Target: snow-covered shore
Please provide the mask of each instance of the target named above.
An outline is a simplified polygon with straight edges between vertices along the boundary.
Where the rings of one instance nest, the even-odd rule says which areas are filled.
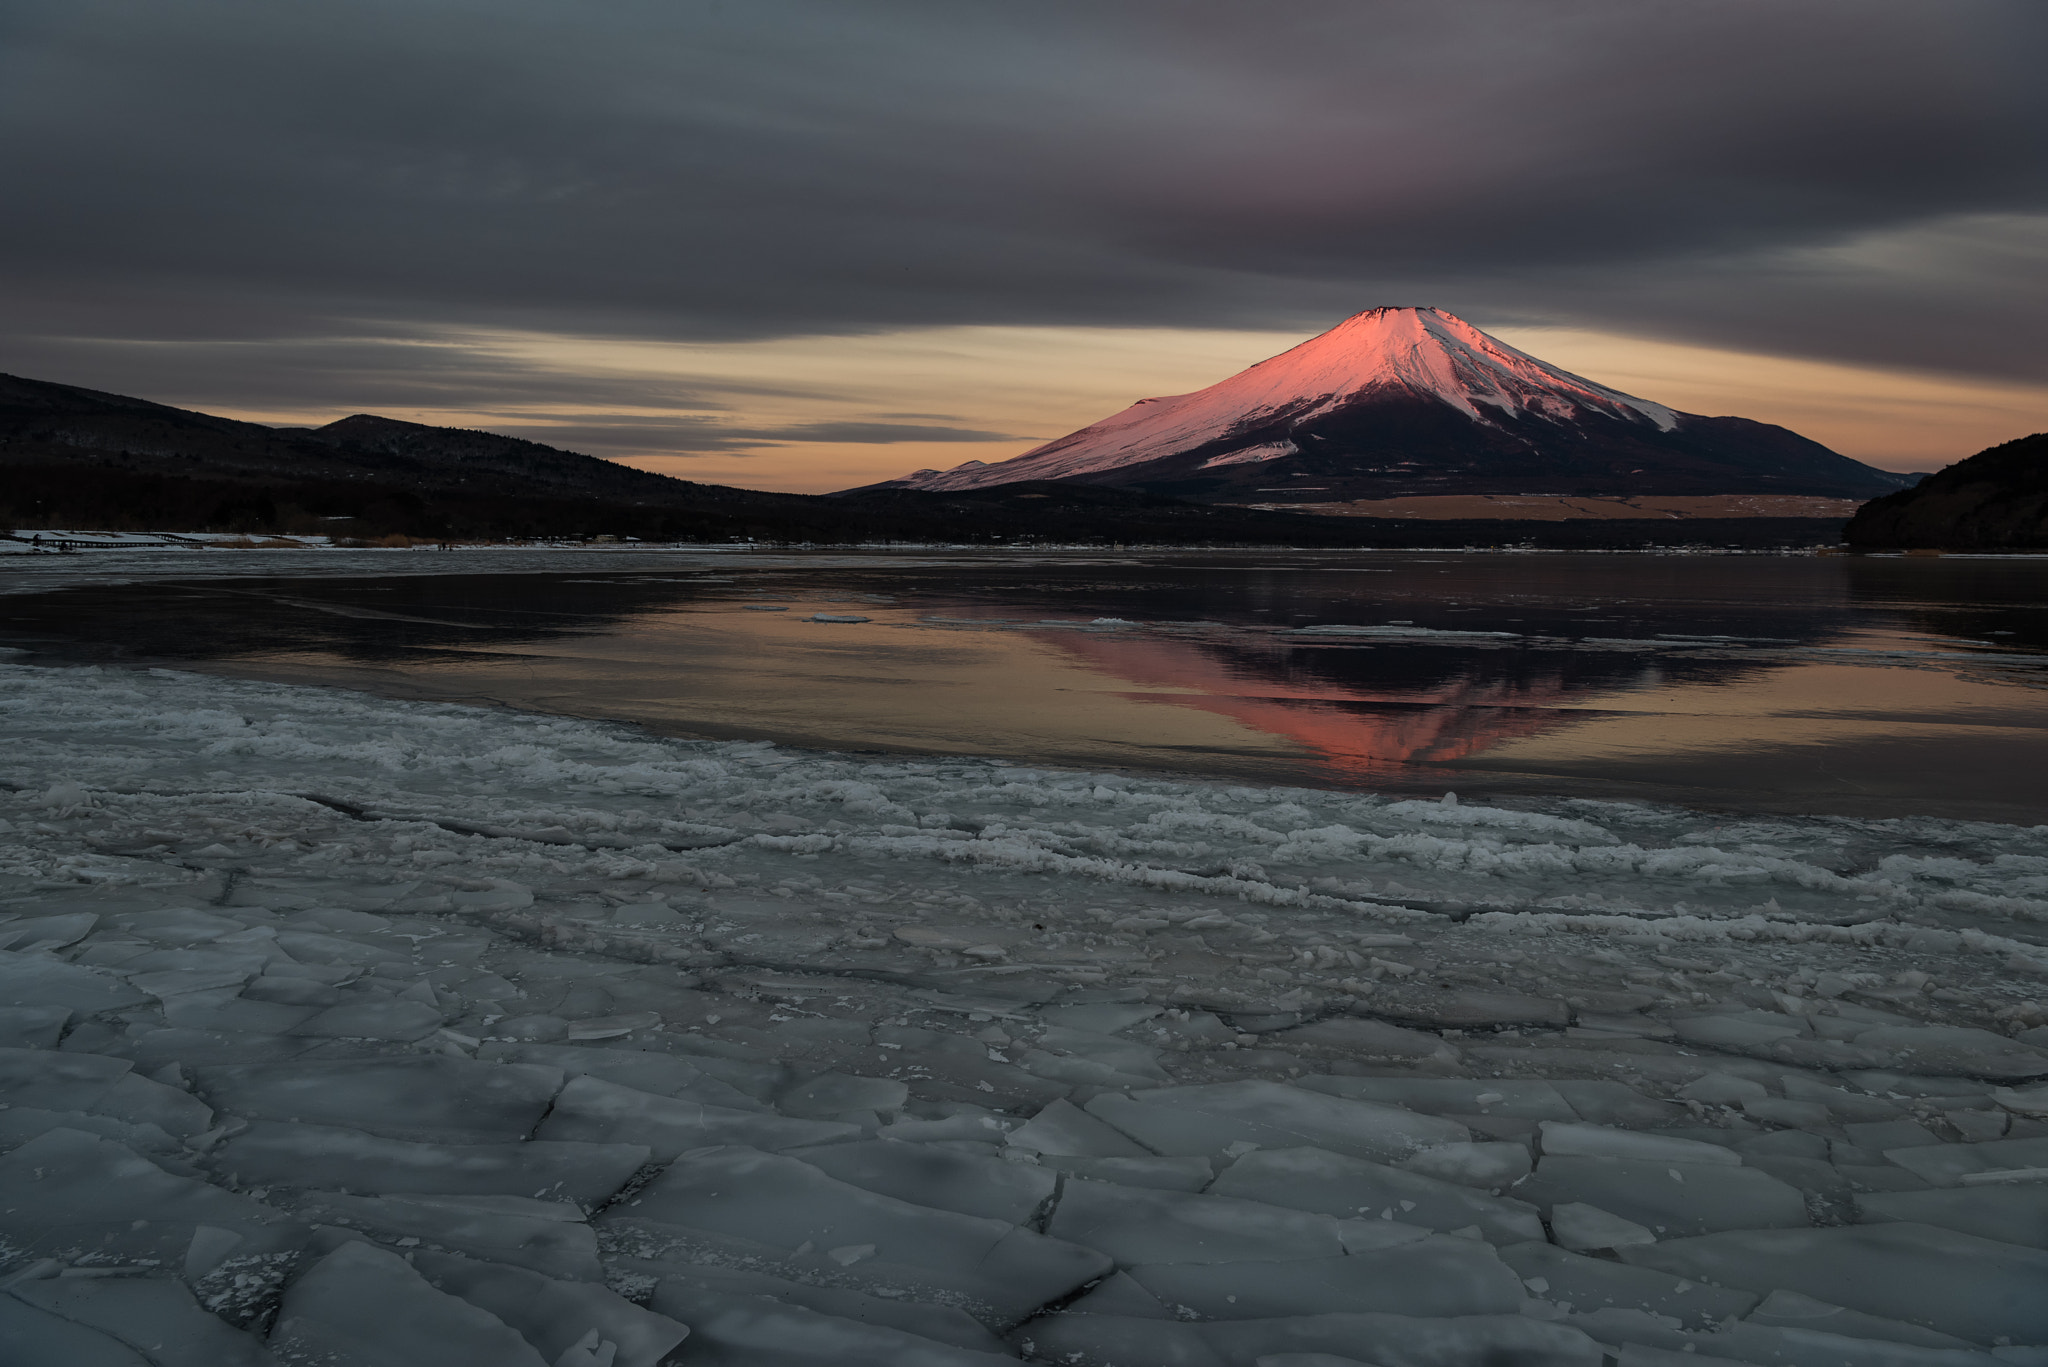
[[[0,667],[0,1244],[0,1328],[59,1362],[781,1363],[1410,1364],[1737,1361],[1768,1365],[2048,1363],[2048,1239],[2048,830],[1945,821],[1753,818],[1564,799],[1503,808],[1025,768],[978,758],[876,761],[750,744],[659,740],[620,726],[175,673]]]

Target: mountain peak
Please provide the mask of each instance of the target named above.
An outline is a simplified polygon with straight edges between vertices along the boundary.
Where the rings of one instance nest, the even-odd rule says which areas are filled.
[[[1209,393],[1254,375],[1288,384],[1304,395],[1317,390],[1334,399],[1375,387],[1399,387],[1441,401],[1477,420],[1486,421],[1482,403],[1506,415],[1529,412],[1565,421],[1583,407],[1632,420],[1644,417],[1666,432],[1676,425],[1677,414],[1667,407],[1614,390],[1558,368],[1511,347],[1455,315],[1433,307],[1378,307],[1352,315],[1331,329],[1202,393]]]
[[[1366,309],[1292,348],[1193,393],[1140,400],[1122,412],[1001,463],[970,462],[943,472],[921,471],[894,483],[917,490],[954,491],[1044,480],[1116,484],[1184,498],[1252,503],[1363,500],[1428,493],[1689,494],[1784,493],[1863,497],[1896,487],[1896,479],[1780,428],[1736,418],[1699,418],[1600,384],[1528,355],[1439,307],[1401,306]]]
[[[1207,446],[1228,444],[1230,437],[1279,424],[1290,428],[1363,400],[1404,398],[1445,405],[1472,421],[1494,427],[1503,420],[1530,417],[1556,423],[1597,415],[1670,432],[1680,417],[1673,409],[1595,383],[1521,352],[1449,312],[1434,307],[1394,306],[1364,310],[1303,343],[1203,390],[1183,395],[1141,399],[1124,412],[1003,463],[972,462],[937,474],[919,472],[903,481],[915,488],[962,489],[1025,480],[1082,477]],[[1209,464],[1253,463],[1294,453],[1291,444],[1269,440],[1218,451]]]

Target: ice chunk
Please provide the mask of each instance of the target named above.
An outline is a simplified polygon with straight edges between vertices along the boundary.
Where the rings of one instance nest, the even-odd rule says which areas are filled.
[[[130,985],[160,999],[167,1006],[176,1005],[182,996],[197,994],[223,987],[239,987],[260,971],[261,962],[252,960],[239,967],[190,968],[131,973],[129,979]]]
[[[567,1077],[591,1076],[644,1092],[735,1109],[765,1110],[764,1103],[676,1055],[631,1049],[539,1044],[515,1044],[491,1041],[478,1048],[477,1057],[482,1060],[533,1063],[560,1069]]]
[[[1718,1333],[1693,1336],[1690,1341],[1700,1351],[1767,1367],[1994,1367],[1998,1360],[1980,1351],[1904,1344],[1820,1329],[1774,1326],[1739,1321]]]
[[[1867,1122],[1899,1118],[1902,1113],[1898,1105],[1884,1098],[1862,1094],[1795,1074],[1788,1073],[1779,1078],[1786,1097],[1793,1100],[1820,1103],[1834,1119],[1844,1122]]]
[[[751,1098],[764,1110],[771,1105],[772,1098],[790,1085],[791,1071],[781,1064],[764,1060],[761,1055],[743,1045],[696,1036],[670,1034],[663,1044],[688,1055],[687,1062],[717,1080],[723,1082]]]
[[[1003,1058],[1000,1051],[975,1038],[912,1027],[880,1026],[874,1032],[877,1044],[894,1047],[888,1051],[907,1068],[914,1068],[928,1075],[928,1084],[956,1094],[963,1090],[988,1096],[995,1094],[1021,1102],[1045,1103],[1070,1091],[1070,1085],[1029,1074]]]
[[[2040,1291],[2048,1282],[2048,1252],[1999,1243],[1928,1225],[1891,1223],[1801,1230],[1747,1229],[1619,1250],[1626,1262],[1762,1293],[1784,1289],[1877,1316],[1900,1319],[1980,1344],[2004,1338],[2023,1343],[2048,1342],[2048,1299]]]
[[[1711,1013],[1674,1019],[1672,1026],[1676,1039],[1684,1045],[1727,1053],[1763,1058],[1784,1058],[1786,1046],[1812,1045],[1804,1020],[1771,1011],[1754,1010],[1736,1013]],[[1876,1062],[1883,1055],[1857,1053],[1854,1062]]]
[[[182,1028],[132,1029],[121,1050],[141,1068],[149,1070],[170,1062],[194,1067],[215,1064],[246,1064],[289,1060],[321,1048],[321,1042],[310,1039],[259,1036],[240,1033],[202,1031]],[[79,1038],[80,1032],[76,1029],[66,1043]]]
[[[73,1054],[26,1048],[0,1049],[0,1094],[11,1103],[45,1105],[56,1104],[79,1110],[81,1100],[96,1100],[106,1086],[132,1072],[133,1064],[128,1060],[92,1054]]]
[[[784,1248],[845,1249],[874,1244],[873,1257],[846,1264],[847,1272],[889,1283],[941,1288],[984,1305],[995,1317],[1011,1323],[1108,1271],[1110,1260],[1093,1251],[1003,1222],[926,1208],[843,1183],[798,1160],[734,1146],[684,1158],[658,1176],[634,1198],[607,1211],[600,1222],[607,1225],[647,1221],[702,1230]]]
[[[732,1144],[772,1150],[858,1137],[860,1127],[844,1123],[790,1118],[756,1110],[733,1109],[690,1100],[654,1095],[589,1076],[570,1079],[536,1134],[544,1140],[625,1141],[649,1147],[655,1161],[667,1162],[686,1150]]]
[[[1165,1076],[1157,1067],[1148,1067],[1136,1072],[1123,1071],[1112,1064],[1085,1057],[1028,1047],[1016,1054],[1015,1065],[1032,1076],[1065,1090],[1077,1087],[1131,1089],[1142,1089],[1156,1086]]]
[[[566,1018],[550,1013],[529,1013],[504,1018],[491,1027],[495,1033],[494,1042],[507,1042],[511,1043],[565,1041],[569,1038],[570,1024]]]
[[[559,1070],[524,1064],[492,1064],[442,1055],[198,1068],[198,1090],[218,1109],[248,1117],[352,1128],[393,1138],[456,1143],[508,1142],[528,1137],[563,1083]]]
[[[1856,1070],[1843,1074],[1846,1080],[1867,1092],[1888,1096],[1919,1098],[1988,1097],[1996,1088],[1995,1084],[1966,1077],[1939,1077],[1884,1070]],[[2023,1031],[2017,1038],[2025,1039],[2031,1032]]]
[[[1626,1341],[1619,1346],[1618,1367],[1755,1367],[1755,1365],[1704,1353],[1673,1350]],[[1694,1344],[1686,1343],[1685,1348],[1692,1348]]]
[[[212,1125],[212,1112],[204,1104],[183,1091],[134,1074],[130,1061],[90,1054],[24,1049],[0,1049],[0,1099],[9,1105],[59,1111],[75,1110],[104,1116],[133,1125],[152,1125],[170,1134],[186,1138],[203,1132]]]
[[[609,1199],[650,1157],[650,1149],[640,1144],[537,1141],[506,1144],[448,1145],[389,1139],[337,1127],[259,1121],[216,1147],[211,1165],[243,1185],[299,1186],[369,1194],[495,1194],[568,1199],[594,1207]]]
[[[1623,1083],[1613,1081],[1560,1079],[1551,1083],[1580,1119],[1590,1124],[1634,1128],[1646,1128],[1687,1123],[1688,1114],[1681,1106],[1649,1097]]]
[[[1374,997],[1375,1008],[1395,1016],[1441,1028],[1478,1028],[1519,1024],[1562,1030],[1571,1023],[1571,1009],[1561,1000],[1511,992],[1464,989],[1438,993],[1411,993],[1403,998],[1384,1002]]]
[[[2031,1183],[1922,1191],[1872,1192],[1855,1197],[1861,1221],[1866,1223],[1913,1222],[1941,1227],[1993,1240],[2048,1250],[2048,1184]]]
[[[1197,1157],[1096,1158],[1069,1155],[1041,1154],[1038,1160],[1042,1167],[1079,1177],[1129,1186],[1174,1191],[1198,1192],[1209,1186],[1215,1175],[1215,1168],[1208,1159]]]
[[[1251,1143],[1266,1148],[1312,1146],[1374,1160],[1394,1160],[1438,1144],[1469,1141],[1471,1132],[1461,1124],[1378,1103],[1348,1100],[1267,1080],[1154,1089],[1131,1098],[1109,1093],[1094,1098],[1084,1109],[1158,1152],[1177,1155],[1205,1155],[1221,1152],[1233,1143]]]
[[[1830,1141],[1820,1135],[1793,1130],[1779,1130],[1756,1134],[1746,1134],[1740,1131],[1691,1130],[1682,1135],[1665,1137],[1696,1137],[1702,1142],[1719,1145],[1732,1144],[1734,1151],[1746,1161],[1776,1159],[1827,1160],[1832,1152]]]
[[[870,1141],[834,1144],[790,1151],[788,1156],[797,1158],[844,1182],[920,1205],[1023,1224],[1050,1198],[1058,1181],[1053,1171],[1034,1165],[952,1151],[931,1145],[880,1139]]]
[[[1533,1177],[1517,1188],[1518,1196],[1542,1206],[1583,1202],[1650,1229],[1660,1238],[1706,1233],[1718,1230],[1804,1226],[1809,1222],[1803,1192],[1754,1168],[1716,1164],[1631,1161],[1569,1155],[1542,1158]]]
[[[1118,1271],[1097,1284],[1084,1295],[1067,1306],[1062,1313],[1169,1319],[1175,1318],[1174,1313],[1124,1271]]]
[[[44,954],[21,954],[0,952],[0,1001],[17,1008],[33,1007],[67,1009],[84,1016],[139,1005],[151,999],[110,972],[64,961]]]
[[[1422,1150],[1397,1164],[1403,1169],[1467,1186],[1490,1189],[1505,1188],[1532,1172],[1530,1153],[1524,1144],[1511,1142],[1447,1143]]]
[[[1790,1291],[1774,1290],[1746,1318],[1752,1325],[1817,1331],[1856,1338],[1875,1339],[1930,1348],[1966,1349],[1971,1346],[1967,1341],[1918,1326],[1841,1307]]]
[[[65,1276],[15,1282],[8,1290],[18,1300],[113,1338],[142,1354],[153,1367],[271,1367],[274,1361],[260,1341],[201,1308],[183,1283],[164,1277],[120,1276]],[[10,1343],[9,1361],[75,1364],[92,1358],[13,1356],[24,1348],[0,1326],[0,1342]]]
[[[1517,1199],[1493,1197],[1427,1176],[1311,1147],[1253,1152],[1241,1157],[1218,1177],[1209,1192],[1340,1217],[1381,1218],[1444,1232],[1476,1227],[1488,1241],[1514,1243],[1545,1238],[1537,1209]]]
[[[2028,1089],[1996,1088],[1991,1094],[1995,1102],[2004,1109],[2017,1115],[2035,1118],[2048,1118],[2048,1086],[2038,1086]],[[0,1013],[0,1024],[4,1024],[5,1013]]]
[[[196,993],[187,997],[173,998],[165,1002],[162,1015],[168,1024],[176,1027],[214,1032],[238,1032],[252,1035],[287,1034],[316,1014],[314,1007],[239,998],[215,1000],[212,993]]]
[[[615,1348],[614,1367],[654,1367],[689,1334],[685,1325],[638,1307],[605,1287],[586,1281],[561,1281],[528,1270],[441,1253],[421,1252],[412,1255],[413,1266],[430,1285],[495,1315],[518,1332],[551,1363],[591,1332]]]
[[[1720,1145],[1681,1138],[1641,1133],[1601,1126],[1544,1121],[1538,1125],[1544,1155],[1562,1155],[1642,1161],[1741,1166],[1741,1156]]]
[[[1610,1250],[1626,1246],[1653,1243],[1657,1236],[1647,1228],[1589,1204],[1568,1202],[1554,1205],[1550,1217],[1551,1227],[1557,1243],[1568,1251]]]
[[[1356,1100],[1378,1102],[1436,1115],[1497,1115],[1539,1120],[1576,1121],[1580,1116],[1552,1082],[1523,1079],[1479,1080],[1462,1079],[1364,1078],[1336,1076],[1311,1076],[1298,1079],[1298,1086]]]
[[[2007,1130],[2009,1117],[2003,1111],[1959,1108],[1945,1112],[1946,1121],[1967,1142],[1986,1142],[2002,1138]]]
[[[1819,1129],[1828,1126],[1833,1118],[1828,1108],[1820,1103],[1767,1097],[1746,1102],[1743,1106],[1744,1113],[1753,1119],[1774,1125],[1810,1129]]]
[[[99,1115],[76,1111],[54,1111],[25,1106],[0,1104],[0,1151],[8,1150],[51,1130],[60,1128],[82,1131],[113,1140],[166,1166],[181,1170],[190,1155],[183,1143],[154,1124],[137,1125]]]
[[[872,1296],[845,1288],[792,1281],[751,1270],[715,1266],[626,1262],[633,1275],[657,1277],[665,1292],[658,1290],[656,1296],[680,1307],[687,1304],[686,1297],[706,1295],[763,1297],[828,1315],[901,1331],[906,1334],[982,1353],[1004,1353],[1004,1343],[971,1316],[954,1307],[921,1303],[900,1297]]]
[[[1885,1154],[1887,1159],[1938,1186],[1955,1186],[1963,1184],[1972,1176],[2002,1171],[2048,1167],[2048,1137],[1989,1141],[1975,1144],[1941,1144],[1888,1149]]]
[[[1037,1042],[1039,1050],[1057,1055],[1069,1055],[1123,1075],[1161,1081],[1167,1076],[1159,1064],[1159,1049],[1115,1036],[1061,1026],[1051,1026],[1042,1032]]]
[[[1585,1312],[1609,1308],[1638,1309],[1673,1318],[1689,1328],[1701,1328],[1745,1313],[1758,1303],[1756,1294],[1692,1281],[1649,1269],[1583,1256],[1539,1241],[1503,1246],[1499,1251],[1502,1260],[1524,1278],[1531,1290],[1549,1300]]]
[[[1204,1319],[1244,1319],[1371,1311],[1433,1317],[1514,1313],[1525,1298],[1519,1277],[1484,1244],[1437,1235],[1392,1250],[1326,1259],[1299,1259],[1279,1262],[1179,1263],[1133,1266],[1130,1278],[1183,1319],[1189,1314]]]
[[[968,1141],[997,1145],[1021,1123],[1013,1117],[968,1102],[952,1101],[940,1103],[917,1103],[897,1119],[878,1129],[877,1136],[911,1142]]]
[[[1344,1250],[1337,1222],[1328,1216],[1228,1196],[1187,1194],[1076,1179],[1065,1182],[1046,1229],[1054,1236],[1106,1252],[1124,1266],[1146,1263],[1267,1261],[1340,1256]]]
[[[441,1026],[443,1015],[437,1007],[416,1001],[394,998],[382,998],[334,1006],[311,1016],[288,1033],[307,1036],[368,1039],[407,1042],[423,1038]]]
[[[1062,1099],[1051,1101],[1028,1122],[1009,1134],[1006,1142],[1013,1147],[1039,1153],[1111,1158],[1151,1157],[1150,1151],[1115,1128]]]
[[[1198,1333],[1230,1367],[1249,1367],[1261,1356],[1290,1352],[1319,1352],[1364,1358],[1378,1367],[1470,1367],[1477,1363],[1512,1363],[1516,1367],[1599,1367],[1602,1354],[1598,1343],[1577,1330],[1519,1315],[1466,1316],[1437,1319],[1360,1312],[1279,1319],[1212,1322],[1199,1326]]]
[[[1360,1017],[1334,1017],[1274,1034],[1271,1039],[1282,1047],[1303,1046],[1332,1051],[1357,1061],[1411,1065],[1431,1065],[1443,1070],[1458,1064],[1460,1053],[1437,1035]]]
[[[149,1360],[116,1338],[4,1295],[0,1295],[0,1344],[4,1344],[11,1358],[32,1367],[153,1367]]]
[[[775,1106],[787,1115],[801,1118],[822,1119],[860,1111],[893,1112],[901,1109],[908,1097],[907,1084],[896,1080],[835,1073],[826,1073],[805,1080],[775,1098]],[[754,1142],[749,1139],[730,1142]]]
[[[424,1241],[440,1248],[519,1267],[562,1280],[590,1282],[602,1280],[595,1233],[578,1218],[582,1212],[562,1203],[503,1197],[418,1196],[364,1197],[313,1191],[298,1201],[294,1213],[303,1221],[366,1230],[386,1240]],[[568,1219],[538,1206],[568,1212]]]
[[[66,1025],[74,1013],[65,1006],[0,1006],[0,1047],[45,1050],[55,1049]]]
[[[1155,1018],[1161,1014],[1162,1007],[1141,1002],[1106,1001],[1102,1002],[1084,1002],[1043,1007],[1036,1013],[1046,1024],[1101,1035],[1108,1035]]]
[[[1862,1149],[1881,1153],[1900,1148],[1939,1145],[1944,1141],[1918,1123],[1906,1118],[1882,1121],[1850,1123],[1843,1127],[1851,1143]]]
[[[269,1343],[283,1360],[330,1363],[343,1367],[551,1367],[525,1339],[496,1316],[460,1298],[435,1290],[399,1256],[362,1243],[348,1241],[321,1259],[287,1289]]]
[[[2048,1051],[1984,1030],[1964,1026],[1881,1026],[1855,1035],[1854,1044],[1859,1048],[1887,1055],[1892,1067],[1913,1074],[2019,1081],[2048,1077]]]
[[[6,1192],[7,1205],[0,1207],[0,1241],[23,1254],[127,1262],[154,1259],[159,1266],[179,1266],[198,1228],[206,1225],[234,1235],[236,1257],[292,1251],[302,1244],[307,1232],[277,1210],[249,1198],[169,1172],[120,1144],[78,1131],[55,1128],[0,1157],[0,1192]]]
[[[686,1282],[663,1282],[649,1303],[656,1311],[690,1323],[692,1333],[688,1361],[714,1367],[1015,1367],[1016,1359],[1006,1354],[976,1351],[915,1336],[897,1328],[845,1318],[755,1295],[722,1292]]]
[[[407,964],[407,956],[397,949],[365,944],[338,936],[306,931],[282,930],[276,936],[276,945],[293,959],[302,963],[363,968],[378,964]]]
[[[1017,1333],[1018,1343],[1032,1361],[1064,1363],[1070,1367],[1244,1367],[1257,1359],[1248,1355],[1231,1362],[1205,1341],[1200,1326],[1151,1317],[1068,1312],[1036,1319]]]
[[[639,1011],[618,1013],[602,1016],[581,1017],[571,1022],[567,1037],[571,1042],[616,1039],[642,1031],[651,1031],[661,1026],[662,1018],[658,1011]]]
[[[323,982],[301,977],[267,972],[243,988],[239,999],[244,1001],[272,1003],[309,1008],[323,1008],[340,1004],[348,1000],[346,993]]]

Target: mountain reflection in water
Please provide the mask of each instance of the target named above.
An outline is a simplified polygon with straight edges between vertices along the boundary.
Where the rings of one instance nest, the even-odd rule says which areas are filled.
[[[1229,778],[1419,791],[1540,792],[1870,813],[1920,811],[2037,822],[2047,764],[2048,563],[1757,557],[1355,555],[704,555],[638,556],[632,572],[592,556],[559,573],[444,572],[398,577],[280,577],[81,588],[0,598],[0,640],[44,660],[147,663],[628,721],[671,735],[759,739],[830,749],[982,754],[1026,763],[1175,770]],[[871,619],[863,623],[813,623],[818,612]],[[1345,625],[1378,635],[1304,634]]]
[[[1102,675],[1132,684],[1124,696],[1210,711],[1252,729],[1295,741],[1337,773],[1356,779],[1386,778],[1411,768],[1476,757],[1504,740],[1534,735],[1584,721],[1575,710],[1597,695],[1661,680],[1661,671],[1635,660],[1579,659],[1562,652],[1256,639],[1242,643],[1141,640],[1063,632],[1046,638]],[[1732,675],[1745,667],[1731,664],[1721,672]]]

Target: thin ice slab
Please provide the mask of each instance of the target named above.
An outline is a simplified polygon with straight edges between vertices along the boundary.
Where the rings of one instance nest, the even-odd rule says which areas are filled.
[[[218,1109],[244,1117],[351,1128],[396,1139],[459,1143],[510,1142],[528,1137],[563,1084],[557,1069],[525,1064],[492,1064],[438,1055],[382,1057],[269,1065],[204,1067],[197,1070],[199,1092]]]
[[[1150,1090],[1131,1097],[1108,1092],[1089,1101],[1086,1111],[1161,1154],[1201,1156],[1220,1152],[1234,1144],[1271,1148],[1310,1146],[1378,1161],[1399,1160],[1427,1147],[1471,1140],[1470,1131],[1463,1124],[1378,1103],[1350,1100],[1271,1081],[1245,1081]]]
[[[1893,1223],[1803,1230],[1746,1230],[1721,1233],[1620,1250],[1625,1262],[1761,1293],[1782,1289],[1874,1315],[1903,1320],[1978,1343],[2004,1340],[2025,1344],[2048,1343],[2048,1254],[1921,1224]]]

